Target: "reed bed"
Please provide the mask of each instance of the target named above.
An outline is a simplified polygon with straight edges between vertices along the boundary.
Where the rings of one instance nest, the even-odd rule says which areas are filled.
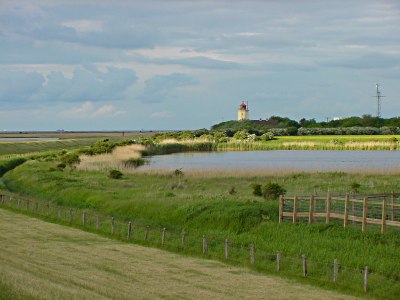
[[[140,159],[142,156],[141,151],[145,150],[143,145],[132,145],[117,147],[110,153],[103,154],[91,156],[89,155],[84,155],[80,156],[81,162],[75,167],[79,170],[84,171],[100,171],[116,169],[126,171],[124,172],[132,171],[133,168],[125,163],[131,159]]]

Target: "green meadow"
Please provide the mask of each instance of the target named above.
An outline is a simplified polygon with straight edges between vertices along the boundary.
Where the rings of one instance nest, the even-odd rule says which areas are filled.
[[[399,231],[390,228],[385,236],[372,226],[364,234],[356,224],[345,230],[340,222],[309,225],[304,223],[292,224],[288,222],[278,225],[278,201],[253,195],[252,185],[256,184],[277,183],[286,189],[288,195],[326,195],[328,191],[332,194],[346,194],[356,186],[359,193],[365,194],[398,191],[399,183],[399,174],[391,172],[377,174],[353,172],[314,173],[281,171],[231,173],[227,172],[189,172],[185,173],[161,171],[122,170],[122,179],[110,179],[108,168],[92,170],[75,167],[58,168],[62,154],[58,152],[52,156],[43,155],[24,162],[5,174],[2,179],[3,188],[14,193],[63,207],[79,209],[114,217],[120,222],[132,221],[137,227],[166,228],[178,243],[181,232],[185,231],[191,239],[198,241],[204,236],[211,240],[209,257],[222,260],[224,239],[228,239],[235,245],[247,246],[254,243],[261,262],[254,267],[260,272],[273,273],[274,259],[268,259],[278,252],[294,261],[292,268],[288,263],[282,276],[356,295],[364,295],[362,289],[362,269],[367,265],[372,273],[369,297],[389,299],[396,299],[400,293],[400,240]],[[320,143],[332,144],[332,137],[287,137],[264,143]],[[312,273],[306,281],[301,279],[299,258],[304,254],[313,262]],[[336,137],[350,142],[377,143],[397,143],[390,137],[361,137],[356,142],[353,137]],[[340,282],[335,286],[330,279],[330,270],[334,258],[339,261],[343,274]],[[201,255],[199,244],[188,245],[186,254]],[[248,258],[248,250],[234,254],[240,263]],[[158,146],[157,151],[173,151],[175,146]],[[177,247],[171,246],[168,250],[177,251]],[[178,146],[179,150],[189,149]],[[189,150],[197,150],[195,146]]]

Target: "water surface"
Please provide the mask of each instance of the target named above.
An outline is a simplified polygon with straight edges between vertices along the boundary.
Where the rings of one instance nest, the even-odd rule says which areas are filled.
[[[179,153],[167,155],[159,155],[150,157],[150,164],[143,168],[152,169],[175,169],[179,168],[188,169],[239,169],[243,170],[266,169],[299,170],[310,171],[326,171],[373,170],[386,170],[400,169],[400,151],[350,151],[326,150],[322,151],[316,150],[278,150],[274,151],[238,151],[216,152],[201,152]]]

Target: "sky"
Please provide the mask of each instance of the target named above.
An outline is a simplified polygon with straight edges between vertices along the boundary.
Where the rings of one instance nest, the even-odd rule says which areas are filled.
[[[219,122],[236,119],[240,101],[248,101],[251,119],[265,119],[275,115],[297,120],[313,118],[319,121],[337,117],[360,116],[366,114],[376,115],[375,83],[379,83],[383,96],[382,117],[400,117],[400,0],[344,0],[328,1],[310,0],[260,1],[176,0],[118,1],[86,0],[0,0],[0,130],[165,130],[178,130],[207,128]]]

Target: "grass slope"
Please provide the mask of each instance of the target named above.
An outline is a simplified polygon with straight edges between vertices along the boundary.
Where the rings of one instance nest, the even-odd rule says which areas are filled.
[[[188,258],[154,249],[126,244],[81,231],[41,221],[0,209],[0,299],[7,299],[168,299],[315,299],[356,299],[352,297],[345,296],[273,277],[262,276],[241,268],[227,266],[221,263],[199,259]]]
[[[18,167],[4,176],[3,180],[9,189],[18,192],[68,207],[90,208],[114,216],[120,220],[134,220],[136,224],[148,225],[158,228],[166,227],[171,231],[180,232],[184,230],[193,236],[201,237],[203,234],[215,240],[222,241],[227,238],[239,244],[255,243],[256,247],[270,254],[280,251],[287,256],[296,257],[304,254],[312,260],[326,262],[327,274],[330,274],[331,263],[336,257],[342,266],[357,270],[368,264],[371,271],[396,280],[400,277],[400,239],[397,231],[389,231],[384,237],[377,231],[369,231],[363,234],[358,227],[343,230],[341,224],[324,225],[320,224],[310,226],[306,224],[277,224],[278,206],[277,201],[267,201],[252,195],[251,184],[273,180],[283,184],[289,193],[300,192],[308,195],[316,191],[323,194],[330,188],[331,193],[344,193],[352,181],[361,183],[361,193],[372,193],[389,191],[398,187],[398,177],[391,175],[366,175],[337,173],[297,174],[257,177],[199,177],[193,176],[181,179],[168,174],[146,174],[138,173],[127,175],[121,180],[110,180],[105,172],[82,172],[76,171],[50,172],[49,168],[55,163],[49,163],[32,161]],[[370,289],[375,296],[388,299],[395,299],[400,290],[399,282],[381,281]],[[351,293],[359,293],[361,289],[360,277],[349,277],[343,289]],[[237,192],[232,195],[228,193],[233,186]]]

